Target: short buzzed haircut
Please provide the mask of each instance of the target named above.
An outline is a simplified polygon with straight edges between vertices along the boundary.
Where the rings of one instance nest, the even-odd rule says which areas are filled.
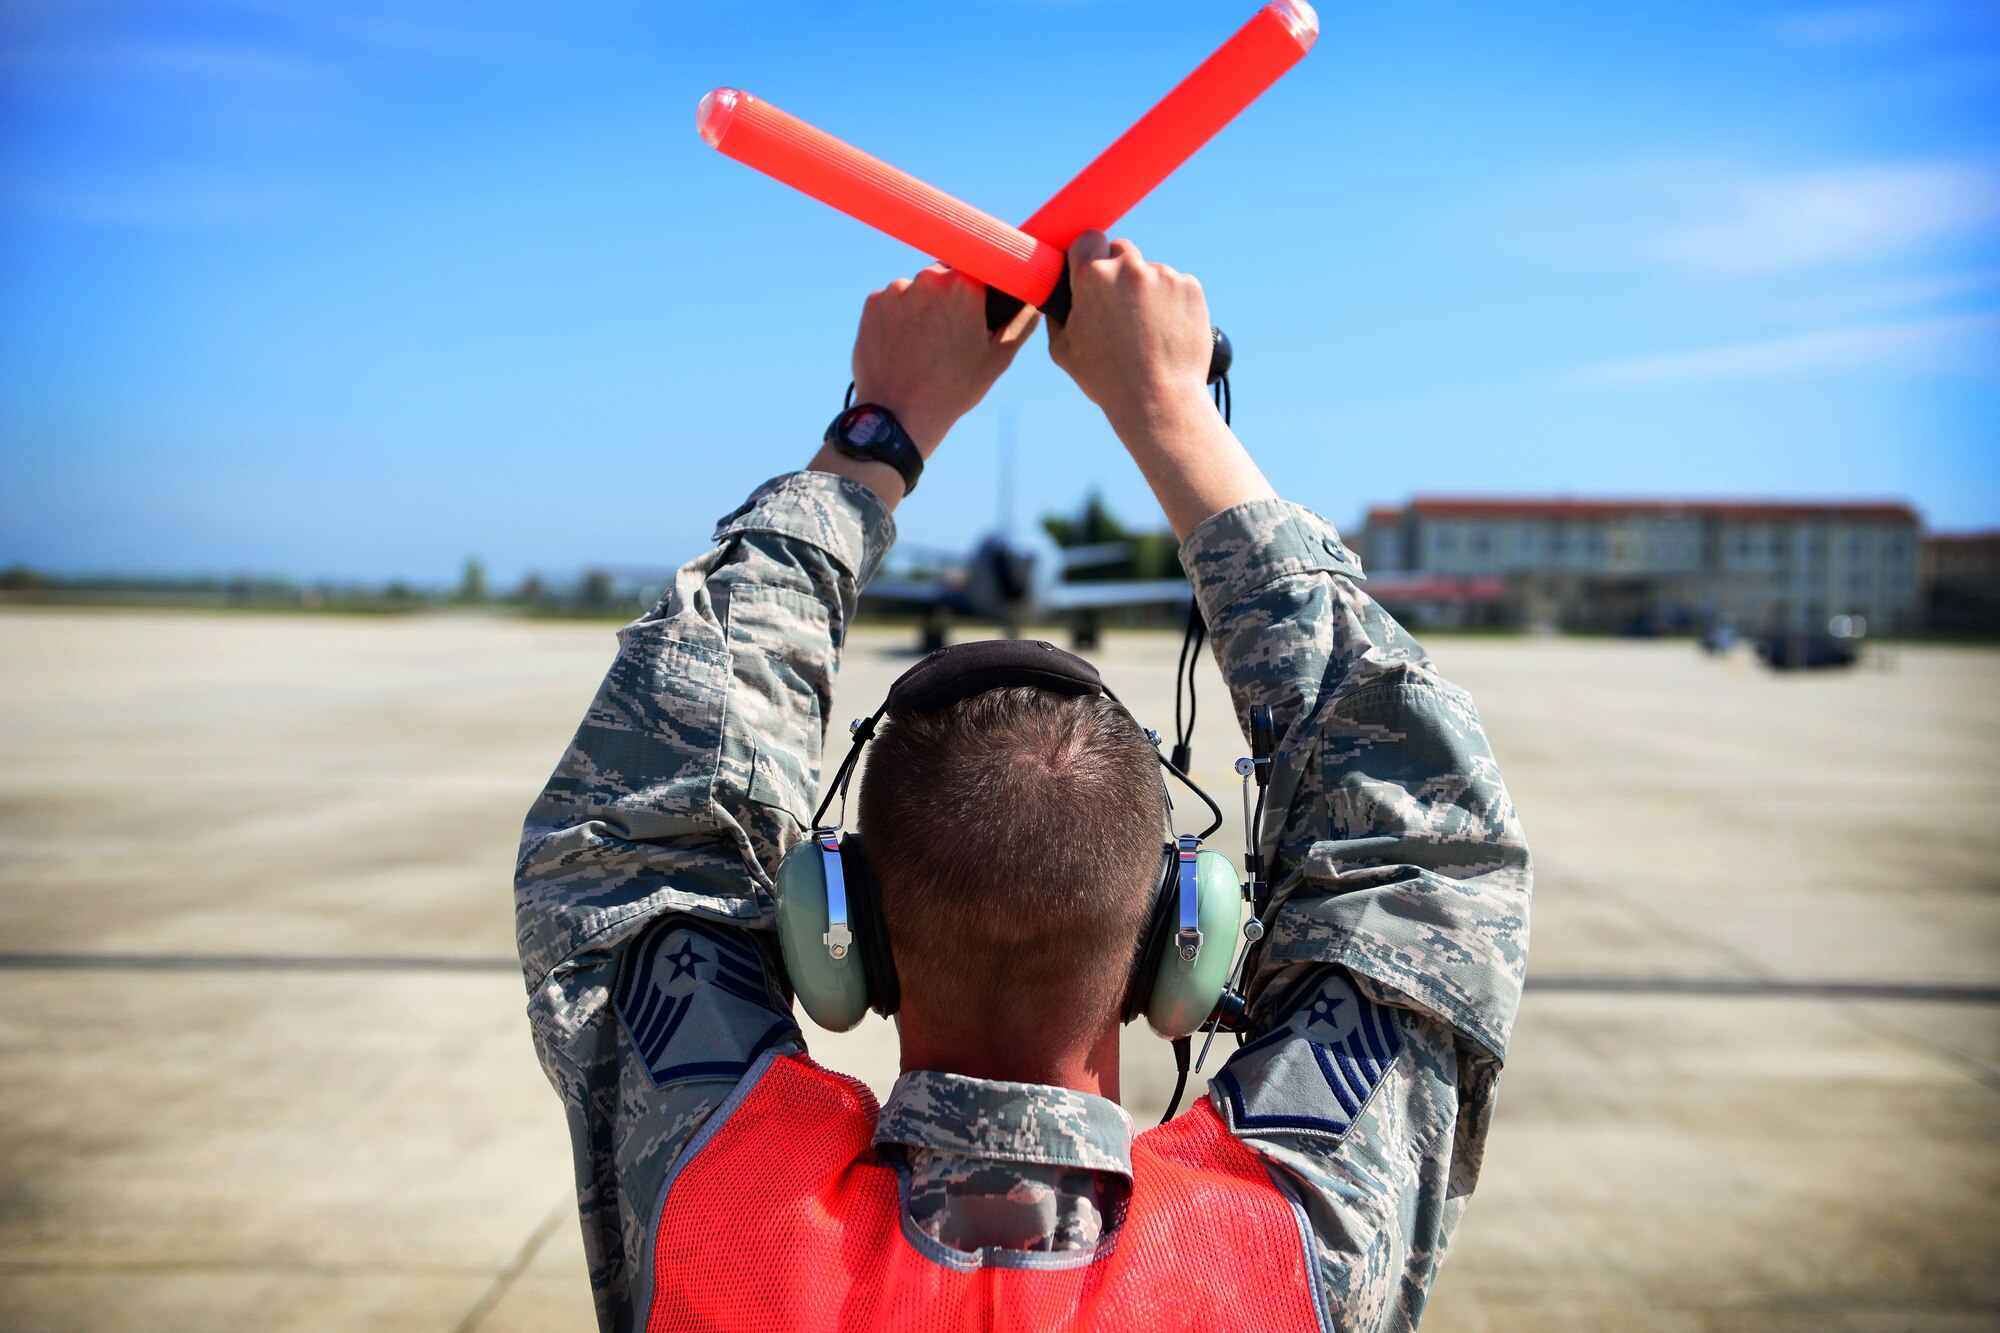
[[[1108,697],[1063,695],[1033,687],[1009,687],[978,694],[936,711],[888,716],[868,750],[859,796],[860,826],[875,876],[906,1007],[914,999],[928,1026],[956,1044],[1013,1053],[1090,1040],[1118,1016],[1140,932],[1148,919],[1161,865],[1166,812],[1157,753],[1130,713]]]

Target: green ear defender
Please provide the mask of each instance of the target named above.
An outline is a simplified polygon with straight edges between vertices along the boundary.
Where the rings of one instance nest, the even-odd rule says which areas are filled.
[[[899,1008],[900,988],[860,835],[821,826],[787,854],[777,875],[776,926],[785,966],[800,1005],[816,1025],[832,1031],[849,1031],[871,1008],[887,1017]],[[1199,840],[1190,835],[1167,847],[1152,910],[1134,956],[1121,1016],[1128,1022],[1143,1014],[1154,1031],[1168,1039],[1191,1036],[1215,1014],[1230,979],[1240,934],[1242,893],[1233,865],[1221,853],[1199,849]]]
[[[1179,923],[1160,949],[1143,950],[1139,962],[1145,982],[1143,1011],[1150,1027],[1163,1038],[1172,1039],[1191,1036],[1214,1016],[1230,979],[1241,928],[1242,892],[1234,867],[1222,853],[1199,849],[1193,853],[1197,925],[1192,937]],[[1175,854],[1177,870],[1194,838],[1182,838]]]
[[[793,848],[781,864],[776,883],[776,926],[784,962],[799,1002],[814,1023],[830,1031],[847,1031],[856,1025],[869,1007],[868,985],[847,914],[844,867],[840,865],[839,831],[817,828],[809,839]]]

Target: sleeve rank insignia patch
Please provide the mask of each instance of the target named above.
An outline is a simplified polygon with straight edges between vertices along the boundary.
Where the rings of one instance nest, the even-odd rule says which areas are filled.
[[[762,1051],[797,1032],[794,1023],[770,995],[764,965],[755,948],[726,929],[702,929],[688,918],[669,916],[651,926],[626,948],[613,1001],[629,1042],[656,1086],[693,1078],[739,1079]],[[676,1058],[679,1052],[742,1053],[742,1058],[725,1060]]]
[[[1402,1049],[1403,1038],[1390,1010],[1364,997],[1343,969],[1327,968],[1314,989],[1302,994],[1287,1022],[1238,1050],[1213,1080],[1232,1128],[1241,1132],[1285,1130],[1338,1137],[1345,1134]]]

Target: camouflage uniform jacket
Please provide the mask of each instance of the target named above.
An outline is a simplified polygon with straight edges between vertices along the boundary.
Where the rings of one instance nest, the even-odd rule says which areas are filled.
[[[1294,504],[1266,500],[1232,508],[1200,524],[1181,548],[1241,722],[1254,703],[1274,708],[1280,741],[1262,834],[1275,888],[1268,935],[1251,976],[1250,1036],[1208,1083],[1209,1100],[1310,1223],[1320,1281],[1316,1301],[1329,1328],[1412,1328],[1475,1180],[1524,969],[1530,875],[1524,840],[1469,697],[1438,677],[1423,649],[1359,589],[1360,569],[1330,524]],[[693,1153],[777,1054],[803,1051],[769,933],[771,876],[812,810],[838,660],[860,591],[893,539],[891,518],[870,491],[825,473],[797,473],[769,482],[719,525],[714,548],[682,568],[660,605],[621,632],[619,652],[573,741],[527,819],[517,871],[517,929],[535,1045],[568,1114],[585,1246],[603,1328],[644,1326],[655,1228],[676,1160]],[[904,1174],[904,1205],[931,1240],[959,1250],[1089,1248],[1112,1236],[1130,1183],[1132,1122],[1113,1102],[1072,1090],[920,1072],[902,1076],[878,1119],[877,1151]]]

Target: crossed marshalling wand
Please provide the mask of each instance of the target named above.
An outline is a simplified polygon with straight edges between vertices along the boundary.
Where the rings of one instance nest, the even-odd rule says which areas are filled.
[[[1256,14],[1018,229],[738,89],[718,88],[705,95],[697,108],[697,128],[708,145],[922,251],[988,286],[988,324],[998,329],[1026,302],[1057,320],[1067,319],[1071,300],[1065,251],[1085,230],[1106,230],[1303,57],[1318,37],[1318,18],[1307,0],[1277,0]],[[1214,385],[1228,372],[1233,351],[1218,329],[1208,379]]]

